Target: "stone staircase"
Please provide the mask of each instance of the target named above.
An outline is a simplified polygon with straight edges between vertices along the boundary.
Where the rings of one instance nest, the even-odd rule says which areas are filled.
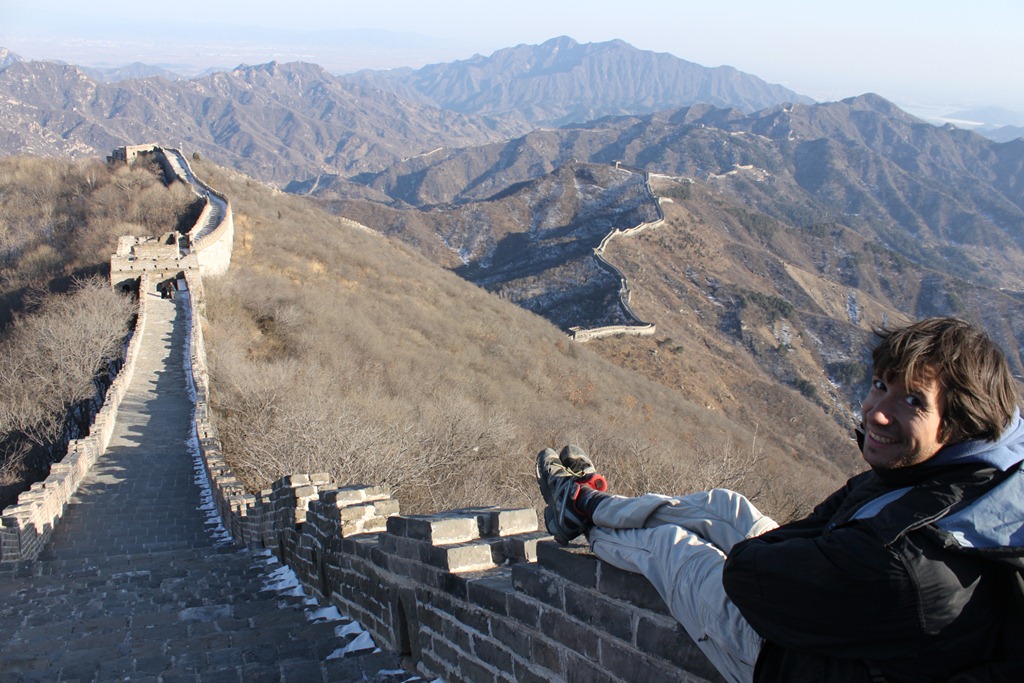
[[[119,411],[113,439],[76,494],[37,561],[0,565],[0,682],[23,681],[285,681],[408,681],[420,679],[402,668],[398,656],[378,651],[365,631],[332,608],[322,609],[303,593],[293,573],[271,555],[233,546],[219,524],[191,434],[191,401],[184,372],[187,304],[182,299],[164,300],[148,292],[149,312],[135,375]]]

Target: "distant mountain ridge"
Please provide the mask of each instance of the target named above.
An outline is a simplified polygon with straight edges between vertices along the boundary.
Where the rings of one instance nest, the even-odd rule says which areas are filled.
[[[21,57],[7,49],[0,46],[0,70],[1,70],[17,62],[22,61]]]
[[[944,119],[966,126],[978,133],[997,142],[1007,142],[1024,136],[1024,112],[1014,111],[999,107],[982,107],[955,111],[945,115]]]
[[[797,94],[728,68],[706,69],[668,55],[639,50],[619,41],[586,45],[562,37],[538,46],[520,46],[451,65],[436,65],[417,71],[398,70],[389,77],[376,72],[338,78],[315,64],[297,63],[245,66],[188,80],[171,80],[134,65],[129,72],[91,72],[71,65],[12,59],[0,73],[0,153],[69,156],[103,156],[113,147],[142,140],[182,146],[265,181],[283,184],[324,174],[350,175],[380,171],[404,159],[434,150],[501,141],[560,120],[584,120],[603,115],[644,113],[698,98],[743,110],[802,99]],[[133,73],[147,77],[106,82]],[[412,80],[401,82],[403,72]]]
[[[727,66],[709,68],[663,53],[640,50],[620,40],[582,44],[564,35],[539,45],[521,45],[451,63],[429,65],[417,70],[362,72],[344,79],[393,88],[398,94],[415,92],[438,106],[467,115],[520,119],[531,126],[556,126],[593,120],[609,115],[642,114],[700,103],[736,108],[748,113],[787,102],[810,104],[812,99]]]
[[[507,131],[452,112],[411,103],[390,94],[342,82],[316,65],[300,63],[247,66],[194,79],[173,81],[158,77],[101,84],[78,67],[47,62],[19,61],[0,71],[0,153],[79,157],[106,155],[113,147],[150,140],[185,147],[265,181],[282,182],[327,172],[352,173],[383,168],[406,156],[436,147],[478,144],[502,138]]]
[[[141,79],[153,77],[158,77],[173,81],[181,77],[173,71],[156,65],[151,65],[140,62],[136,62],[122,67],[82,67],[83,71],[96,80],[105,83],[113,83],[124,80]]]

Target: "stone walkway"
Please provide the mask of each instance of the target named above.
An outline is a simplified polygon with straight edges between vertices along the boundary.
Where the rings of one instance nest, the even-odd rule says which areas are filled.
[[[0,567],[0,682],[27,681],[283,681],[407,681],[419,678],[401,669],[396,656],[375,651],[367,635],[332,609],[321,610],[298,590],[293,575],[268,553],[260,554],[229,544],[208,502],[208,488],[189,447],[192,405],[187,390],[183,362],[187,323],[184,296],[172,301],[149,295],[149,315],[136,371],[122,404],[112,442],[74,497],[38,561]]]

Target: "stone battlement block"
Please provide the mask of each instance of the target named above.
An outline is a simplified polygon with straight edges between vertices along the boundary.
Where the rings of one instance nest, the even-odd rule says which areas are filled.
[[[310,477],[306,474],[295,474],[282,477],[273,482],[271,486],[274,491],[292,488],[310,485]]]
[[[545,531],[532,531],[534,532],[506,536],[502,537],[503,554],[507,560],[514,562],[536,562],[538,544],[542,541],[548,540],[552,537]]]
[[[346,486],[321,492],[320,500],[325,503],[339,507],[350,505],[361,504],[365,502],[386,499],[390,498],[390,491],[387,487],[354,485],[356,486]]]
[[[482,534],[487,535],[500,536],[536,532],[539,528],[538,518],[535,511],[529,508],[515,509],[482,508],[477,515]]]
[[[316,486],[321,487],[328,485],[333,481],[331,477],[328,473],[313,473],[309,475],[310,483]]]
[[[500,537],[536,532],[539,527],[536,513],[531,509],[504,509],[493,507],[482,507],[448,511],[429,515],[395,517],[389,523],[388,532],[396,535],[429,541],[435,545],[465,542],[479,538]]]
[[[405,559],[412,560],[450,572],[473,572],[492,568],[504,561],[501,551],[501,544],[492,540],[478,540],[474,542],[443,545],[435,545],[425,541],[391,535],[383,535],[380,540],[381,550]]]
[[[388,533],[397,536],[427,542],[434,545],[456,544],[478,539],[482,536],[475,516],[452,516],[448,513],[439,513],[435,515],[409,516],[397,516],[389,518],[387,526]]]

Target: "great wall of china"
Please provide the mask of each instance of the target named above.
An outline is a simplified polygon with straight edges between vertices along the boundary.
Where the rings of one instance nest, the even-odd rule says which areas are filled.
[[[187,182],[206,203],[202,216],[186,238],[123,239],[110,263],[113,286],[138,278],[140,290],[137,331],[147,325],[147,298],[161,281],[174,280],[187,289],[186,379],[194,402],[193,438],[220,520],[236,546],[270,552],[292,569],[309,595],[360,622],[379,648],[404,656],[421,674],[447,681],[557,681],[618,682],[664,680],[695,682],[722,680],[645,579],[598,561],[584,545],[561,548],[540,529],[533,509],[478,508],[425,515],[401,515],[398,502],[384,488],[331,481],[325,474],[305,473],[284,477],[262,492],[248,493],[226,465],[209,406],[209,381],[201,321],[204,314],[203,278],[225,273],[230,263],[233,219],[229,200],[196,179],[180,152],[151,145],[119,149],[113,158],[129,162],[139,154],[156,154],[169,177]],[[29,573],[89,469],[108,445],[125,388],[131,380],[143,340],[138,331],[128,345],[124,366],[110,389],[88,436],[72,442],[63,461],[53,466],[49,477],[23,494],[15,505],[4,510],[0,530],[0,564],[17,564]],[[624,303],[628,308],[628,288],[623,277]]]
[[[658,218],[651,222],[642,222],[631,228],[624,229],[616,228],[609,232],[594,251],[594,256],[600,266],[618,279],[620,284],[619,303],[625,318],[634,321],[630,324],[606,326],[595,328],[573,328],[573,340],[584,342],[594,339],[618,335],[643,336],[653,336],[656,332],[656,324],[644,322],[634,311],[631,305],[632,291],[624,274],[616,267],[604,258],[604,253],[607,246],[614,238],[631,236],[652,228],[658,227],[664,224],[664,213],[661,207],[660,200],[651,189],[649,172],[640,169],[628,167],[616,162],[616,168],[622,168],[643,175],[645,190],[657,209]]]

